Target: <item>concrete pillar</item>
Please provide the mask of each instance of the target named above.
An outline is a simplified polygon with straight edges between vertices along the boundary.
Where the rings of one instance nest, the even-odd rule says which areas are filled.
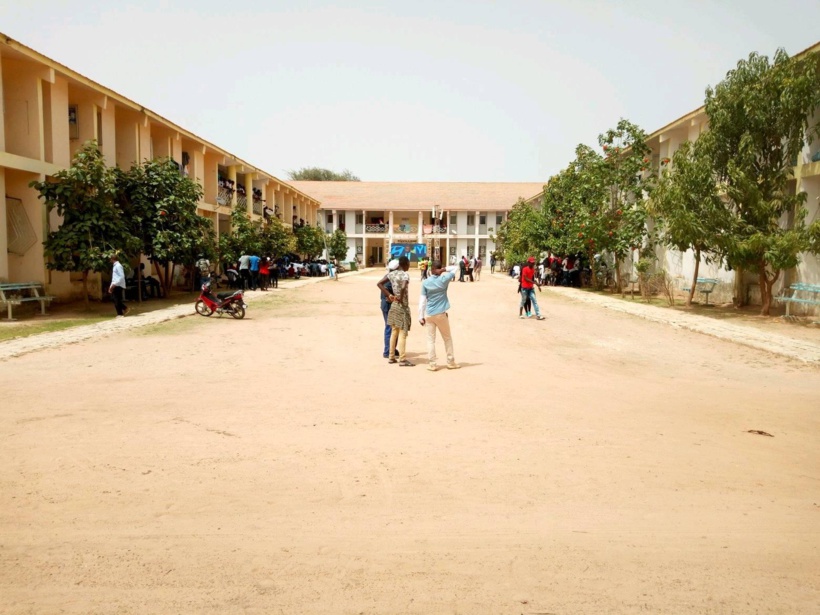
[[[389,242],[393,244],[394,230],[394,213],[392,210],[388,212],[388,225],[387,232],[388,230],[387,237]]]
[[[236,188],[237,178],[237,171],[236,166],[233,165],[228,167],[227,179],[231,180],[234,184],[235,189]],[[230,205],[231,209],[235,208],[237,203],[237,194],[236,189],[234,190]]]
[[[51,130],[50,128],[51,144],[46,148],[51,150],[51,163],[63,167],[69,167],[71,160],[69,132],[68,115],[68,81],[62,78],[57,78],[50,88],[51,99],[49,104],[51,115],[50,120]],[[113,164],[107,160],[107,164]]]
[[[423,243],[423,212],[419,211],[418,213],[417,234],[417,243]]]
[[[337,210],[332,210],[332,229],[334,233],[339,227],[338,215]]]
[[[9,280],[8,240],[7,214],[5,172],[4,168],[0,166],[0,280]],[[2,92],[0,92],[0,106],[2,106]],[[0,90],[2,87],[0,80]]]
[[[253,213],[253,175],[249,173],[244,175],[244,184],[246,192],[246,212],[250,218]]]

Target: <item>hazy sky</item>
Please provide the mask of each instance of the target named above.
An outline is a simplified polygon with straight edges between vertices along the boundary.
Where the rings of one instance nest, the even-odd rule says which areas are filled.
[[[817,0],[625,1],[560,0],[487,2],[463,0],[352,2],[254,0],[181,2],[159,1],[7,0],[0,3],[0,31],[143,105],[270,173],[286,179],[288,170],[305,166],[349,169],[367,181],[542,181],[568,163],[578,142],[594,145],[596,137],[624,116],[651,132],[702,104],[705,86],[717,83],[738,60],[754,50],[769,55],[782,46],[792,55],[820,40],[820,4]]]

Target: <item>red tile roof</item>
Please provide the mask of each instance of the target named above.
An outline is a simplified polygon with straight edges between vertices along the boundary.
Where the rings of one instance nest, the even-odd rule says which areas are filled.
[[[543,190],[543,182],[517,183],[469,182],[405,182],[289,181],[290,185],[321,202],[321,209],[359,210],[378,211],[386,210],[429,211],[435,203],[444,211],[507,211],[521,198],[526,198]]]

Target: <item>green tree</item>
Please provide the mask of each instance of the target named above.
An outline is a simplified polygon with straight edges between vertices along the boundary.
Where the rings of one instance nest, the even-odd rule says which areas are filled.
[[[362,181],[356,176],[346,168],[343,172],[339,173],[327,169],[316,167],[305,167],[297,170],[292,170],[288,171],[290,180],[317,181]]]
[[[497,251],[503,254],[506,262],[511,266],[515,263],[523,261],[529,256],[536,256],[545,248],[548,236],[545,220],[541,212],[523,199],[519,199],[510,212],[506,220],[500,227],[495,239],[497,246]]]
[[[722,241],[730,221],[725,207],[719,195],[713,171],[713,163],[711,153],[711,135],[706,133],[694,143],[684,142],[673,156],[671,167],[664,171],[654,191],[649,205],[651,214],[659,227],[660,239],[664,244],[683,252],[691,249],[695,257],[695,268],[686,305],[690,307],[695,291],[702,255],[718,255],[721,250]]]
[[[343,261],[346,258],[348,250],[346,232],[340,229],[336,229],[331,235],[330,233],[327,239],[327,244],[330,258],[334,259],[339,262]]]
[[[138,241],[132,234],[116,201],[117,193],[116,173],[107,166],[95,141],[88,141],[75,155],[69,168],[58,172],[44,181],[34,181],[29,184],[38,191],[49,212],[55,209],[62,220],[60,227],[48,233],[44,245],[48,268],[57,271],[78,272],[82,274],[83,292],[86,308],[88,308],[88,277],[90,272],[101,272],[110,268],[110,256],[116,252],[127,255],[138,251]]]
[[[320,256],[325,246],[325,233],[320,227],[308,225],[298,226],[293,230],[296,237],[296,252],[307,260],[311,260]]]
[[[271,256],[274,260],[286,254],[291,253],[296,249],[296,239],[293,232],[287,227],[277,218],[272,218],[259,229],[259,245],[262,254]]]
[[[651,151],[646,142],[646,133],[639,127],[622,118],[615,127],[600,135],[598,141],[604,152],[604,157],[601,172],[602,180],[608,191],[606,206],[602,214],[608,227],[606,245],[599,248],[605,248],[615,256],[616,278],[619,291],[622,287],[621,275],[621,263],[628,254],[644,245],[648,239],[646,220],[645,194],[651,193],[654,178],[648,174]]]
[[[197,205],[202,196],[202,188],[198,183],[180,174],[177,166],[170,157],[145,161],[117,174],[120,194],[130,221],[131,232],[139,238],[141,251],[156,265],[161,285],[166,296],[170,293],[175,265],[193,265],[201,253],[212,259],[215,253],[215,236],[211,221],[197,214]]]
[[[223,262],[236,262],[242,254],[262,254],[261,227],[261,221],[250,221],[245,210],[236,206],[232,211],[230,217],[231,227],[229,233],[220,234],[218,250],[220,258]]]
[[[761,314],[769,316],[773,288],[782,270],[794,267],[799,263],[800,252],[813,248],[812,235],[816,230],[806,226],[805,192],[793,194],[789,184],[797,156],[805,144],[817,136],[820,124],[809,127],[810,116],[820,104],[820,70],[816,53],[801,59],[792,59],[780,48],[771,63],[768,57],[752,53],[747,60],[741,60],[718,86],[706,90],[706,108],[714,150],[714,170],[727,198],[732,224],[727,243],[726,257],[728,264],[737,270],[748,270],[758,275],[762,300]],[[793,224],[782,223],[784,218],[792,218]],[[742,303],[742,291],[736,299]]]

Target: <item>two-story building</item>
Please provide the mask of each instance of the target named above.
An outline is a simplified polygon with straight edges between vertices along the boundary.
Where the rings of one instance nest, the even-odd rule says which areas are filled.
[[[494,235],[518,199],[543,189],[543,182],[519,183],[466,182],[346,182],[292,181],[294,187],[322,202],[318,217],[327,233],[340,228],[346,232],[348,244],[347,261],[358,260],[363,264],[381,264],[387,260],[391,247],[397,244],[425,245],[429,257],[450,260],[454,257],[477,254],[484,257],[495,249]]]
[[[0,194],[5,196],[0,202],[0,280],[42,282],[49,294],[60,297],[78,296],[83,288],[78,275],[47,270],[44,254],[43,241],[50,229],[55,229],[61,222],[54,211],[50,215],[29,182],[46,178],[69,166],[73,155],[89,140],[96,140],[108,164],[128,168],[136,162],[157,157],[172,157],[183,172],[203,186],[203,195],[197,213],[212,220],[217,234],[229,231],[231,208],[239,206],[252,218],[260,218],[266,205],[288,225],[302,220],[310,225],[317,222],[319,202],[298,189],[134,102],[17,42],[0,34]]]

